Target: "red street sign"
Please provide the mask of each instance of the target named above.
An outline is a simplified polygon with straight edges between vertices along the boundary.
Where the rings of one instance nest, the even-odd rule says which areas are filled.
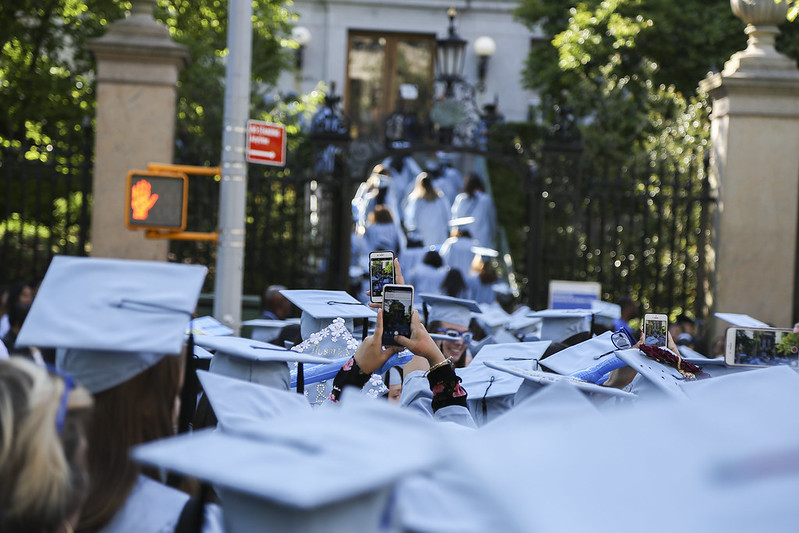
[[[276,124],[263,121],[249,120],[247,123],[247,148],[246,153],[248,162],[276,166],[285,166],[286,138],[286,131],[284,125]]]

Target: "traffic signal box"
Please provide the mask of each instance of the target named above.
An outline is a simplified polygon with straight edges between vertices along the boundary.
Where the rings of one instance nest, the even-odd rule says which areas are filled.
[[[130,171],[127,175],[126,224],[129,229],[162,230],[173,232],[181,232],[186,228],[188,192],[188,176],[182,172],[152,171]]]

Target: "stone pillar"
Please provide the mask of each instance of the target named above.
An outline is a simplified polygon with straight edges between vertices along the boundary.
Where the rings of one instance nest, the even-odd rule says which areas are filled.
[[[719,192],[719,207],[714,225],[715,275],[712,287],[714,312],[746,313],[774,326],[787,327],[793,324],[797,314],[797,225],[799,218],[799,74],[795,62],[774,50],[774,39],[778,32],[777,25],[784,20],[788,9],[787,2],[777,4],[772,0],[730,0],[734,13],[748,24],[745,31],[749,36],[747,49],[733,55],[721,73],[710,75],[699,84],[712,98],[712,175]],[[711,332],[714,336],[723,333],[726,323],[711,321]]]
[[[89,46],[97,61],[97,97],[95,155],[91,236],[92,256],[159,260],[167,260],[168,240],[146,240],[143,231],[131,231],[125,226],[126,176],[128,171],[145,169],[148,162],[172,163],[176,108],[176,87],[180,70],[189,59],[186,48],[173,42],[166,27],[155,20],[151,14],[156,0],[133,0],[130,16],[111,25],[104,36],[91,42]]]

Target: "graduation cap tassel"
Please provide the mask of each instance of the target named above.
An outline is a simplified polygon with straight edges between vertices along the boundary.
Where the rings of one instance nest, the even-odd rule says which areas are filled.
[[[492,385],[495,380],[495,376],[491,375],[490,379],[487,387],[482,398],[482,414],[484,418],[487,416],[487,399],[486,401],[487,394]]]
[[[298,394],[304,394],[304,371],[302,362],[298,362],[297,371],[296,389]]]
[[[184,372],[184,381],[181,396],[181,404],[178,422],[178,433],[185,433],[191,430],[191,423],[194,417],[197,401],[199,385],[196,374],[197,359],[194,353],[194,340],[193,333],[190,332],[187,343],[187,354]]]

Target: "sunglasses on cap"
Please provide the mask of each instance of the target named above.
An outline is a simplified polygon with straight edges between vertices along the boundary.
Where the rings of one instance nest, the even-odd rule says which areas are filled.
[[[452,342],[461,341],[467,344],[472,341],[474,336],[472,332],[468,331],[461,332],[453,329],[446,329],[440,328],[435,331],[443,334],[448,337],[451,337]]]
[[[623,328],[622,328],[614,332],[611,336],[611,340],[613,344],[617,349],[622,350],[632,348],[636,343],[629,331]]]

